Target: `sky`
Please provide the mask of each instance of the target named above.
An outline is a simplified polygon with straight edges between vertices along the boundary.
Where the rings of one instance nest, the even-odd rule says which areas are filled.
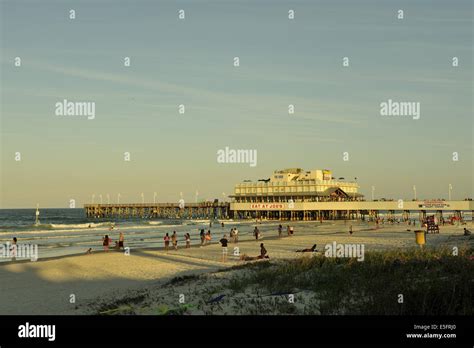
[[[103,202],[118,202],[141,202],[142,191],[146,201],[168,202],[189,201],[208,199],[221,199],[231,193],[236,182],[268,178],[274,170],[292,167],[332,170],[335,177],[356,178],[368,200],[374,185],[376,198],[413,199],[413,184],[420,199],[447,198],[450,183],[453,199],[473,198],[473,11],[471,0],[443,1],[317,0],[299,1],[266,0],[166,1],[64,1],[0,0],[1,43],[0,208],[54,207],[67,208],[73,198],[78,208],[102,194]],[[95,118],[55,115],[55,104],[64,100],[95,103]],[[420,103],[420,118],[380,115],[380,104],[389,100]],[[257,150],[257,165],[253,168],[247,163],[218,163],[217,151],[224,148]],[[185,20],[178,19],[178,10],[185,10]],[[296,108],[294,114],[287,113],[290,103]],[[458,67],[452,67],[453,56],[459,59]],[[178,105],[185,105],[185,114],[179,114]],[[349,66],[343,67],[343,57],[349,57]],[[21,58],[21,66],[14,66],[16,56]],[[130,57],[130,66],[124,66],[124,57]],[[295,14],[294,20],[287,17],[291,8]],[[234,57],[239,57],[240,66],[234,67]],[[130,161],[124,161],[124,152],[130,153]],[[70,19],[70,9],[75,10],[75,19]],[[397,18],[402,8],[404,19]]]

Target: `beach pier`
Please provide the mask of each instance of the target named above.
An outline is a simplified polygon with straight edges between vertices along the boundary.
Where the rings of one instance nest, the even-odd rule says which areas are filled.
[[[126,219],[134,219],[138,218],[147,219],[245,219],[298,221],[341,220],[362,220],[376,221],[383,213],[387,219],[394,219],[400,213],[402,221],[407,221],[415,216],[420,221],[424,221],[428,215],[436,215],[440,222],[441,218],[452,217],[460,221],[464,214],[474,214],[474,204],[473,200],[457,201],[415,201],[405,202],[404,207],[399,209],[397,201],[338,201],[330,202],[296,201],[290,205],[286,202],[275,202],[274,198],[270,202],[262,197],[256,202],[249,203],[235,202],[212,202],[190,203],[183,205],[176,203],[146,203],[116,204],[84,204],[86,217],[93,219],[115,218]]]
[[[189,203],[185,204],[175,203],[150,203],[110,204],[84,204],[85,215],[89,218],[99,219],[108,218],[119,218],[123,219],[132,218],[138,218],[149,219],[153,218],[164,219],[224,219],[229,218],[229,210],[230,204],[221,202],[204,202],[200,203]]]
[[[389,221],[401,217],[401,221],[409,221],[414,215],[420,221],[425,221],[428,215],[436,215],[441,222],[441,217],[449,216],[461,221],[464,214],[474,214],[474,201],[470,200],[458,201],[430,200],[405,202],[401,209],[397,200],[379,201],[332,201],[318,202],[292,197],[290,206],[287,201],[273,197],[261,197],[250,201],[234,201],[230,203],[230,216],[236,219],[250,219],[302,221],[321,220],[357,220],[362,219],[372,221],[377,220],[382,213]]]

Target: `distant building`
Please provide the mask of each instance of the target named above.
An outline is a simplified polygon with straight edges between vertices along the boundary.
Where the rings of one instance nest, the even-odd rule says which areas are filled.
[[[289,218],[314,219],[319,217],[319,212],[298,211],[297,207],[302,203],[311,202],[331,202],[354,201],[362,200],[363,195],[358,192],[360,186],[354,181],[346,181],[343,177],[338,180],[334,179],[330,170],[320,169],[305,171],[299,167],[275,171],[270,178],[251,182],[246,181],[235,185],[234,192],[231,196],[232,200],[231,208],[240,218],[251,217],[259,217],[272,219]]]

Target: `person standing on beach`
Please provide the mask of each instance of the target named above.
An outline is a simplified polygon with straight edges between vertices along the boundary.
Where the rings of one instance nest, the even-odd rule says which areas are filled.
[[[220,241],[222,248],[222,262],[226,262],[227,258],[228,248],[227,250],[228,240],[226,235],[224,235],[222,239]]]
[[[291,236],[292,235],[294,234],[294,230],[293,226],[290,226],[290,232],[289,230]]]
[[[254,234],[256,242],[257,241],[259,237],[259,230],[256,226],[254,229]]]
[[[290,236],[290,227],[291,226],[287,225],[287,235]]]
[[[233,232],[234,236],[234,243],[238,243],[238,229],[236,228],[235,227]]]
[[[204,229],[201,229],[200,233],[201,243],[201,248],[204,245],[205,241],[205,234]]]
[[[119,239],[119,243],[118,245],[119,249],[124,249],[124,236],[123,232],[120,232]]]
[[[15,237],[13,237],[12,246],[11,244],[10,251],[10,255],[13,261],[17,260],[16,259],[17,253],[17,238]]]
[[[186,233],[185,236],[186,248],[190,248],[190,244],[191,242],[190,238],[190,234],[188,233]]]
[[[350,225],[349,232],[351,236],[353,233],[352,225]]]
[[[205,236],[205,244],[211,243],[210,242],[212,238],[211,235],[211,231],[209,229]]]
[[[107,252],[109,251],[109,246],[112,241],[109,237],[108,235],[105,235],[102,240],[103,240],[103,243],[104,251]]]
[[[170,238],[168,233],[167,232],[164,238],[164,240],[165,250],[168,251],[169,249]]]
[[[278,228],[278,235],[280,239],[282,236],[282,225],[280,224]]]
[[[176,231],[173,231],[172,238],[171,236],[173,246],[176,251],[178,249],[177,244],[177,236]]]

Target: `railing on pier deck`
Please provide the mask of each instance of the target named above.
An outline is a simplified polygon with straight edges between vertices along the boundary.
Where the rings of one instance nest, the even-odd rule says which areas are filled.
[[[97,203],[85,204],[84,207],[87,217],[94,218],[116,217],[125,218],[135,217],[148,218],[201,218],[205,219],[228,218],[230,215],[230,203],[220,202],[178,203],[133,203],[111,204],[101,204]]]

